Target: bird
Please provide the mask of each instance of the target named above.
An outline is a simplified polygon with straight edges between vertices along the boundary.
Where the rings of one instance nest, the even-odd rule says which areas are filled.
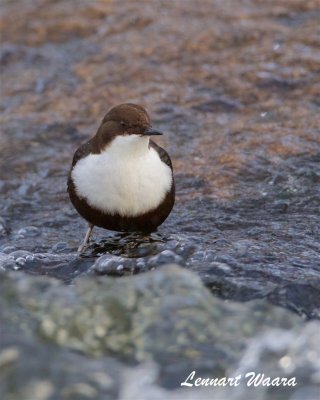
[[[117,232],[138,232],[149,234],[157,229],[168,217],[174,205],[175,199],[175,185],[172,162],[168,153],[150,138],[164,133],[152,128],[149,115],[143,106],[130,103],[124,103],[111,108],[104,117],[95,135],[75,151],[68,177],[67,188],[71,202],[78,213],[88,222],[89,226],[82,243],[77,250],[81,253],[87,246],[94,226]]]

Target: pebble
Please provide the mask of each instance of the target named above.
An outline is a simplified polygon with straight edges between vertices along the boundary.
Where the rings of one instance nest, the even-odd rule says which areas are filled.
[[[27,226],[18,230],[17,235],[24,237],[35,237],[39,235],[39,230],[37,227],[33,226]]]
[[[156,267],[160,265],[169,264],[173,264],[184,265],[183,260],[181,256],[177,254],[170,250],[165,250],[160,253],[154,256],[149,258],[147,261],[147,265],[149,268],[152,267]]]
[[[0,270],[16,270],[20,268],[16,265],[15,261],[6,254],[2,252],[0,254]]]
[[[11,245],[6,245],[2,248],[0,248],[0,251],[7,254],[11,253],[17,249],[13,246]]]
[[[70,245],[69,247],[68,243],[64,242],[60,242],[56,243],[52,248],[52,251],[57,253],[65,251],[70,249]]]
[[[92,267],[93,270],[99,274],[122,275],[124,271],[129,271],[134,269],[135,259],[131,259],[117,256],[103,255],[96,261]]]
[[[34,256],[31,252],[24,250],[18,250],[11,252],[9,255],[10,258],[16,261],[18,258],[22,258],[26,259],[29,256],[33,257]]]

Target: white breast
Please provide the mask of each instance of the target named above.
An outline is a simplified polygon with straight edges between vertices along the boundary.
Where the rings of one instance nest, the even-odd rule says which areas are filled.
[[[118,136],[101,154],[91,154],[77,162],[72,172],[72,178],[78,195],[86,200],[90,206],[105,212],[113,214],[117,213],[123,216],[137,216],[156,208],[162,202],[172,185],[172,173],[170,168],[162,162],[157,152],[148,146],[149,138],[130,135],[131,136]]]

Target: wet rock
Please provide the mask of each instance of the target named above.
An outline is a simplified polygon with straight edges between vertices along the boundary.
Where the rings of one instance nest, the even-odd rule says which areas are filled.
[[[24,196],[31,195],[33,193],[34,189],[34,184],[30,182],[31,183],[22,183],[17,190],[17,192],[20,196]]]
[[[219,98],[218,98],[193,106],[193,109],[197,111],[204,112],[210,112],[214,113],[221,112],[232,112],[236,111],[241,107],[239,103],[235,101]]]
[[[23,237],[35,237],[39,235],[40,233],[38,228],[34,226],[29,226],[22,228],[18,230],[17,235]]]
[[[306,316],[310,318],[320,318],[320,292],[319,288],[311,285],[303,284],[289,284],[282,288],[275,290],[267,296],[274,303],[282,304],[286,304],[289,308],[295,311],[301,315]]]
[[[77,280],[75,286],[68,287],[53,279],[26,276],[22,274],[1,274],[0,287],[0,321],[2,326],[0,360],[4,366],[0,371],[5,377],[16,376],[15,386],[0,384],[0,393],[18,393],[26,380],[36,382],[28,389],[39,390],[41,382],[49,393],[61,390],[70,392],[70,398],[76,398],[82,382],[94,398],[101,399],[106,393],[116,399],[118,384],[125,393],[135,382],[154,393],[167,393],[156,384],[178,389],[193,369],[200,376],[214,377],[238,374],[253,370],[273,376],[297,377],[298,385],[293,388],[274,388],[262,387],[250,390],[243,385],[240,391],[271,399],[275,392],[284,399],[308,388],[317,388],[320,369],[317,337],[320,325],[318,321],[307,323],[294,314],[261,301],[239,304],[223,301],[213,297],[196,275],[176,266],[165,266],[158,270],[131,277],[116,278],[100,277]],[[131,370],[125,371],[121,363],[105,356],[110,354],[126,363],[143,363],[153,361],[152,378],[148,384],[142,371],[133,380]],[[238,388],[215,388],[216,398],[223,398],[222,393],[227,393],[229,398],[238,399]],[[185,391],[170,394],[175,398]],[[199,398],[206,393],[200,391]]]
[[[1,264],[3,269],[8,270],[22,270],[29,273],[35,273],[41,268],[43,275],[46,275],[58,277],[67,283],[73,278],[83,272],[83,269],[88,270],[88,264],[92,264],[91,260],[74,258],[74,255],[67,255],[63,253],[59,254],[47,253],[33,253],[23,250],[17,250],[10,246],[5,247],[2,254],[6,257]]]
[[[289,203],[290,202],[282,200],[278,200],[274,202],[274,210],[278,211],[280,213],[286,213],[288,211]]]
[[[16,267],[12,268],[17,270],[25,266],[26,263],[34,260],[34,254],[33,254],[30,252],[22,250],[17,250],[10,253],[9,254],[8,258],[12,260],[14,262],[15,266]]]
[[[12,258],[7,255],[6,253],[0,252],[0,270],[15,270],[19,269],[19,267]]]
[[[155,256],[151,257],[147,260],[147,264],[149,268],[152,268],[167,264],[173,264],[182,265],[183,263],[183,259],[181,256],[170,250],[164,250]]]
[[[319,18],[320,14],[319,10],[310,10],[306,9],[304,10],[300,10],[297,12],[284,12],[277,16],[277,20],[282,24],[291,27],[296,28],[307,23],[310,20],[315,20]]]
[[[78,131],[76,127],[71,125],[72,124],[55,122],[44,127],[44,130],[42,136],[43,140],[47,141],[48,139],[51,140],[55,140],[56,138],[57,133],[59,133],[59,135],[63,135],[66,137],[72,137],[70,138],[81,140],[81,138]]]
[[[284,92],[288,91],[292,91],[307,83],[300,81],[296,81],[283,79],[275,77],[273,78],[267,79],[263,79],[258,83],[258,87],[262,89],[271,90],[283,91]]]
[[[155,119],[154,117],[155,122],[160,123],[170,123],[173,121],[178,121],[184,119],[185,115],[184,114],[184,110],[174,104],[164,104],[157,107],[156,112]]]
[[[4,219],[0,217],[0,237],[2,237],[7,236],[8,232],[8,228],[7,227]]]
[[[285,399],[298,399],[302,400],[307,393],[315,393],[320,387],[320,377],[315,375],[309,376],[319,369],[320,365],[319,361],[320,349],[315,347],[316,340],[316,330],[319,322],[306,325],[301,330],[293,331],[279,330],[275,329],[268,332],[264,332],[261,336],[253,339],[248,346],[239,362],[238,369],[234,371],[234,375],[240,374],[244,376],[250,371],[258,371],[266,377],[276,378],[285,376],[295,377],[295,387],[284,386],[281,390],[281,397]],[[260,386],[256,388],[251,387],[241,388],[240,392],[245,393],[249,397],[258,395],[273,398],[276,392],[275,387],[269,386]],[[301,382],[309,382],[309,386],[301,387]],[[312,354],[311,358],[306,355],[308,351]],[[309,338],[305,341],[300,338]]]
[[[63,252],[69,250],[69,244],[65,242],[59,242],[55,244],[52,248],[52,249],[54,253],[58,253]]]
[[[22,58],[24,54],[24,51],[17,46],[7,44],[1,47],[0,56],[0,63],[1,67],[5,67],[10,64],[16,62]]]
[[[105,274],[110,275],[121,276],[125,273],[133,273],[135,270],[138,263],[137,260],[122,258],[124,257],[106,255],[100,257],[94,264],[91,269],[98,274]]]
[[[17,250],[14,246],[8,245],[3,245],[0,250],[2,250],[0,251],[6,254],[12,253],[13,251]]]
[[[154,236],[145,242],[138,242],[129,249],[129,253],[122,256],[114,255],[103,255],[98,258],[88,272],[90,274],[94,272],[100,275],[112,275],[116,276],[129,275],[147,271],[166,264],[171,264],[184,265],[184,259],[183,255],[190,250],[185,248],[178,240],[169,240],[163,241],[154,235]],[[115,254],[123,252],[121,248]],[[110,249],[111,243],[108,244]]]
[[[230,301],[247,301],[262,298],[309,318],[319,318],[319,214],[320,202],[319,68],[318,1],[282,0],[280,4],[247,0],[232,8],[227,1],[207,1],[196,7],[189,1],[163,2],[161,7],[141,7],[140,2],[80,2],[76,9],[73,1],[46,0],[45,7],[39,7],[39,1],[31,0],[26,2],[6,1],[2,7],[1,35],[5,43],[0,58],[2,68],[0,189],[1,215],[5,221],[5,234],[0,235],[2,269],[23,269],[34,275],[49,275],[71,284],[77,276],[88,274],[99,257],[107,255],[120,257],[109,263],[109,256],[100,264],[100,274],[131,275],[156,267],[161,260],[178,262],[197,274],[214,295]],[[174,162],[177,192],[177,202],[172,214],[160,228],[161,241],[119,238],[100,230],[95,230],[95,243],[106,237],[108,242],[99,247],[92,244],[81,258],[75,252],[84,234],[85,224],[71,207],[66,194],[66,178],[74,150],[94,133],[108,108],[125,101],[140,103],[147,107],[154,123],[166,133],[162,139]],[[51,321],[65,323],[55,300],[61,298],[62,309],[69,298],[73,315],[69,323],[77,327],[75,315],[84,320],[88,310],[93,325],[93,303],[100,299],[108,305],[120,302],[121,310],[130,308],[122,300],[105,300],[100,291],[108,291],[117,299],[109,284],[89,284],[90,291],[97,294],[95,299],[85,300],[86,295],[57,284],[55,295],[48,301],[46,291],[52,292],[51,283],[44,287],[38,282],[18,306],[11,298],[28,284],[24,280],[6,296],[14,303],[1,301],[13,322],[11,333],[17,332],[19,318],[31,335],[39,336],[32,328],[41,326],[45,314]],[[244,348],[248,343],[237,329],[237,317],[246,319],[249,328],[256,321],[253,308],[263,303],[261,329],[268,331],[274,326],[291,332],[290,340],[310,343],[310,337],[303,327],[283,326],[283,317],[290,314],[262,301],[236,305],[204,296],[209,309],[220,311],[219,317],[213,319],[211,312],[200,314],[199,331],[203,330],[204,314],[209,325],[233,333],[219,364],[220,354],[208,353],[222,371],[225,364],[236,370],[226,359],[234,342]],[[175,315],[171,318],[164,299],[177,301],[180,291],[170,282],[167,291],[154,284],[152,292],[142,276],[150,312],[169,325],[160,332],[176,332],[171,326],[173,320],[182,321]],[[144,314],[144,294],[126,286],[135,287],[139,280],[130,284],[126,280],[121,287],[111,281],[122,297],[133,296],[138,308],[127,312],[119,324],[138,326],[136,314],[148,321],[149,315]],[[176,377],[184,373],[185,360],[172,362],[169,342],[159,341],[166,349],[159,373],[168,384],[171,366]],[[87,350],[91,326],[86,326],[78,337],[72,332],[56,334],[52,340],[76,338]],[[307,398],[308,388],[312,394],[315,383],[302,376],[299,389],[286,397]],[[127,330],[116,327],[133,357],[142,346],[136,337],[128,339]],[[38,226],[39,235],[16,234],[20,228]],[[181,299],[186,302],[202,289],[194,284]],[[262,352],[258,363],[249,365],[262,368],[272,354],[268,346],[265,359]],[[152,342],[143,321],[141,327],[142,343]],[[273,366],[287,365],[288,359],[281,360],[276,354]],[[150,357],[160,362],[157,351],[146,350]],[[303,354],[299,354],[296,364],[307,365]],[[45,307],[36,317],[32,314],[43,302]],[[98,343],[98,350],[110,351],[109,346]],[[280,321],[267,320],[269,314],[275,317],[279,311]],[[220,349],[218,339],[213,335],[216,352]],[[198,325],[193,316],[188,329]],[[27,251],[10,258],[13,251]],[[259,398],[255,395],[245,393],[245,398]],[[155,391],[166,399],[168,393]],[[273,396],[268,392],[259,397]]]
[[[77,354],[56,346],[40,343],[34,339],[15,334],[14,338],[2,336],[0,346],[1,379],[5,376],[6,380],[0,379],[0,395],[1,399],[19,398],[43,400],[56,399],[66,399],[70,400],[83,399],[115,399],[119,389],[121,376],[124,369],[116,360],[103,358],[99,360],[89,359],[81,354]]]
[[[41,331],[44,336],[56,342],[79,349],[91,354],[102,354],[106,352],[114,352],[127,358],[141,361],[151,359],[164,362],[166,358],[173,359],[177,357],[185,360],[186,364],[198,364],[201,368],[201,360],[205,352],[209,354],[220,353],[223,358],[228,358],[232,355],[224,355],[222,350],[213,346],[216,328],[208,322],[218,311],[210,311],[207,304],[211,297],[209,292],[203,288],[198,278],[189,273],[183,273],[176,267],[166,267],[152,274],[148,273],[132,278],[112,279],[103,277],[98,280],[82,280],[77,283],[75,292],[64,305],[64,296],[59,296],[62,302],[57,302],[53,307],[49,303],[45,306],[47,310],[45,319],[41,321]],[[199,330],[193,330],[193,318]],[[168,318],[173,322],[168,325],[166,322]],[[210,365],[215,363],[213,358]],[[193,351],[190,350],[191,342]]]

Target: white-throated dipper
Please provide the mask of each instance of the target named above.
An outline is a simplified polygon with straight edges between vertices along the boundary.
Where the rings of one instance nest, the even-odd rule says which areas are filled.
[[[77,251],[81,252],[87,244],[94,225],[110,230],[124,232],[140,232],[149,233],[155,230],[168,216],[173,208],[175,197],[175,189],[171,159],[165,150],[149,138],[154,135],[161,135],[162,133],[152,129],[149,116],[144,108],[138,105],[128,103],[119,105],[111,109],[105,116],[95,136],[77,149],[74,155],[68,179],[68,190],[71,202],[80,215],[90,224],[83,242]]]

